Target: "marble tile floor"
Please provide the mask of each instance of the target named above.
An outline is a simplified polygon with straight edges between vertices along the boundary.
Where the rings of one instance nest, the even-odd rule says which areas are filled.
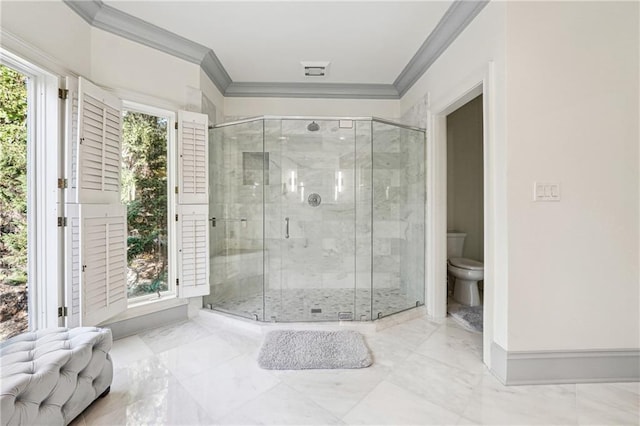
[[[72,425],[310,425],[314,424],[411,425],[473,425],[477,424],[520,425],[638,425],[640,421],[640,383],[581,384],[520,386],[505,387],[485,368],[480,359],[482,351],[482,335],[465,330],[449,318],[439,323],[419,318],[366,334],[365,338],[375,360],[371,368],[351,370],[272,371],[259,369],[255,360],[263,337],[259,331],[238,327],[222,322],[213,315],[202,313],[189,321],[148,331],[115,341],[111,352],[114,364],[114,378],[110,394],[95,402]]]

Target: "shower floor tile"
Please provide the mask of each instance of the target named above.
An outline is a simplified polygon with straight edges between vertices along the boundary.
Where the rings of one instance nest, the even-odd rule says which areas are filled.
[[[296,289],[268,290],[263,304],[262,292],[258,292],[248,295],[244,295],[221,298],[211,305],[212,309],[253,319],[282,322],[303,321],[338,321],[340,312],[354,320],[372,320],[371,306],[373,306],[373,318],[383,317],[404,310],[415,307],[418,301],[413,297],[397,287],[373,290],[365,289]]]

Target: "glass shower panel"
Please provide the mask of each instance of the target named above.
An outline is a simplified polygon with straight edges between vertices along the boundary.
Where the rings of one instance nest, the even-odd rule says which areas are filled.
[[[210,242],[211,288],[210,295],[204,298],[205,307],[231,313],[253,319],[264,320],[263,290],[264,262],[263,237],[263,191],[265,186],[269,184],[267,171],[269,159],[263,150],[263,120],[261,120],[216,128],[211,131],[209,168],[210,174]]]
[[[356,122],[349,120],[267,120],[265,122],[265,149],[269,156],[270,168],[265,210],[266,231],[267,273],[265,300],[265,319],[275,321],[327,321],[355,319],[355,277],[355,134]]]
[[[356,264],[356,311],[355,320],[372,320],[371,308],[372,258],[372,147],[372,120],[360,120],[356,124],[355,172],[356,176],[355,225],[355,242],[356,250],[355,254]]]
[[[380,318],[404,310],[424,304],[425,222],[425,139],[424,132],[399,127],[374,121],[372,125],[373,141],[373,198],[372,202],[373,210],[373,264],[372,307],[373,318]]]

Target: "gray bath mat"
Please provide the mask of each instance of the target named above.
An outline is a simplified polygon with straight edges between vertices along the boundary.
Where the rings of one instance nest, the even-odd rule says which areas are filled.
[[[372,363],[372,358],[361,334],[354,331],[297,331],[283,330],[281,331],[271,331],[266,335],[258,357],[258,364],[264,369],[287,370],[310,369],[348,369],[369,367]]]
[[[483,331],[483,307],[482,305],[471,307],[455,303],[450,303],[448,306],[448,312],[455,320],[466,328],[472,331],[481,332]]]

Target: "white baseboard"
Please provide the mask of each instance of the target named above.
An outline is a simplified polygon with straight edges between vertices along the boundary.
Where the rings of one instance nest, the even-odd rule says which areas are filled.
[[[492,372],[506,385],[611,382],[619,382],[640,381],[640,349],[585,350],[553,351],[527,351],[509,352],[494,342],[491,348]]]

